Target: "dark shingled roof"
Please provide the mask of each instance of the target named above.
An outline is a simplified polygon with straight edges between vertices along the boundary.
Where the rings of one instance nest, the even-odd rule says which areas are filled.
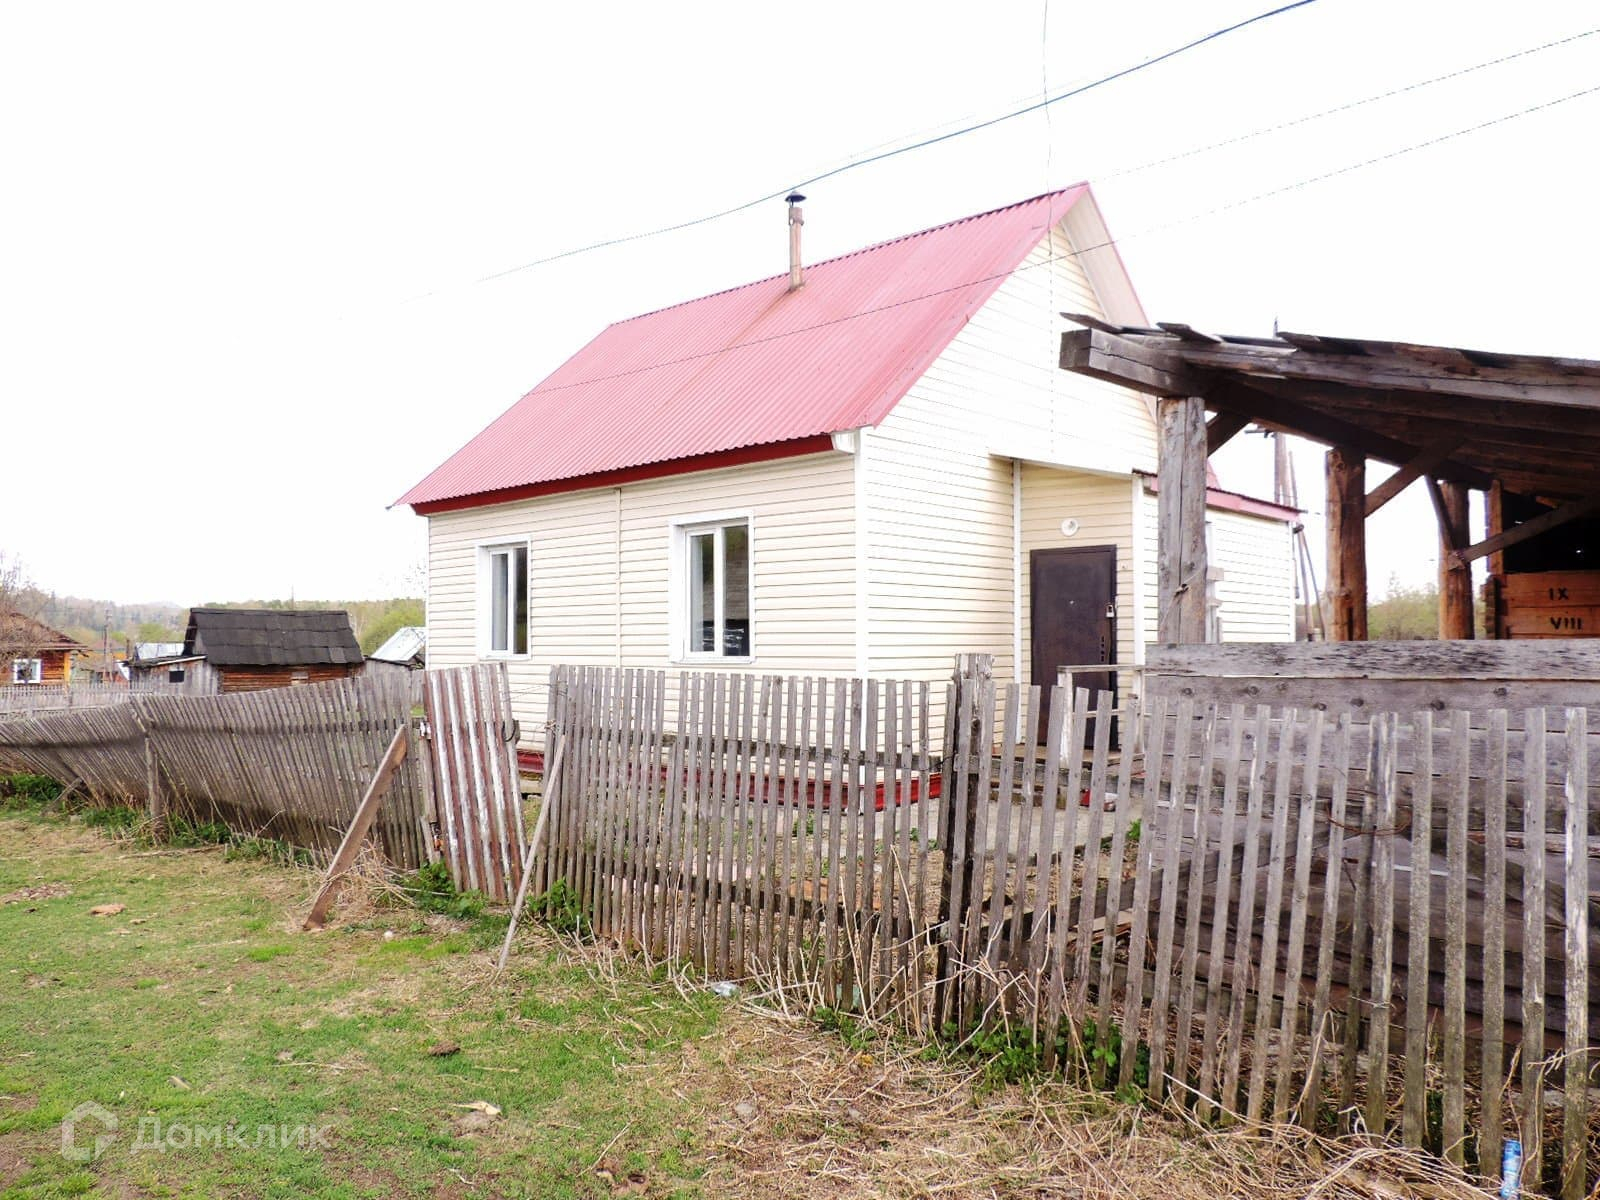
[[[192,608],[185,636],[184,653],[204,655],[214,666],[295,666],[358,664],[364,661],[345,610],[287,610]]]

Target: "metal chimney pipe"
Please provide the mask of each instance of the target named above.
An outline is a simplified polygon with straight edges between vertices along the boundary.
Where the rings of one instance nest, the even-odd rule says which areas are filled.
[[[801,232],[804,224],[803,211],[799,206],[806,198],[798,193],[791,193],[787,198],[788,207],[790,280],[788,290],[792,292],[798,290],[804,283],[801,255]]]

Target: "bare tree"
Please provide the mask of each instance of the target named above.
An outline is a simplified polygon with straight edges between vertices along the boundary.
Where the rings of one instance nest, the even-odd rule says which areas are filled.
[[[44,646],[50,639],[50,631],[38,621],[43,596],[29,581],[19,557],[0,550],[0,686],[8,685],[17,680],[17,662],[34,663],[40,659]]]

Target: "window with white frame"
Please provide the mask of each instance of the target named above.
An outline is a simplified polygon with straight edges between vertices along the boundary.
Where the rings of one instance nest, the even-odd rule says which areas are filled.
[[[42,660],[38,658],[15,658],[12,665],[12,684],[38,684],[42,682]]]
[[[754,654],[751,594],[751,541],[749,520],[740,519],[681,526],[681,577],[686,591],[682,634],[684,658],[749,658]]]
[[[482,607],[483,647],[491,654],[522,655],[528,653],[528,552],[526,542],[485,547],[483,551],[481,601]]]

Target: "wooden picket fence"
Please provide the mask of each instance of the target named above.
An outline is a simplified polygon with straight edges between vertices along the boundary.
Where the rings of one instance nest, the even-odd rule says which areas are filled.
[[[322,861],[336,849],[363,789],[398,726],[412,720],[406,680],[357,679],[221,696],[183,696],[125,692],[122,703],[39,713],[0,721],[0,769],[29,771],[50,776],[103,804],[131,803],[183,816],[194,823],[219,822],[239,834],[280,839]],[[426,764],[416,755],[406,761],[373,832],[387,860],[411,870],[430,860],[432,839],[428,821]]]
[[[1504,1136],[1523,1142],[1529,1186],[1581,1198],[1592,1184],[1595,926],[1596,792],[1587,711],[1347,715],[1162,700],[1117,712],[1112,696],[1057,689],[1041,751],[1030,745],[1041,707],[1039,689],[996,688],[976,656],[949,687],[943,742],[932,739],[928,683],[684,674],[671,691],[662,672],[561,668],[552,673],[551,743],[562,765],[547,787],[549,836],[533,876],[545,906],[656,955],[684,956],[720,978],[759,978],[801,1001],[888,1018],[945,1038],[1001,1025],[1034,1047],[1043,1063],[1104,1087],[1133,1087],[1208,1121],[1293,1121],[1319,1129],[1361,1129],[1433,1150],[1486,1177],[1496,1174]],[[1114,716],[1126,749],[1111,748]]]
[[[133,694],[128,684],[82,683],[78,684],[28,684],[0,686],[0,719],[19,714],[29,714],[41,711],[76,709],[120,704],[128,701]],[[179,686],[153,682],[148,690],[158,693],[179,694]]]
[[[503,662],[407,674],[422,681],[421,698],[429,724],[428,744],[437,831],[435,842],[459,889],[480,892],[495,902],[510,902],[520,883],[527,849],[516,750],[519,729],[512,711],[507,674]]]

